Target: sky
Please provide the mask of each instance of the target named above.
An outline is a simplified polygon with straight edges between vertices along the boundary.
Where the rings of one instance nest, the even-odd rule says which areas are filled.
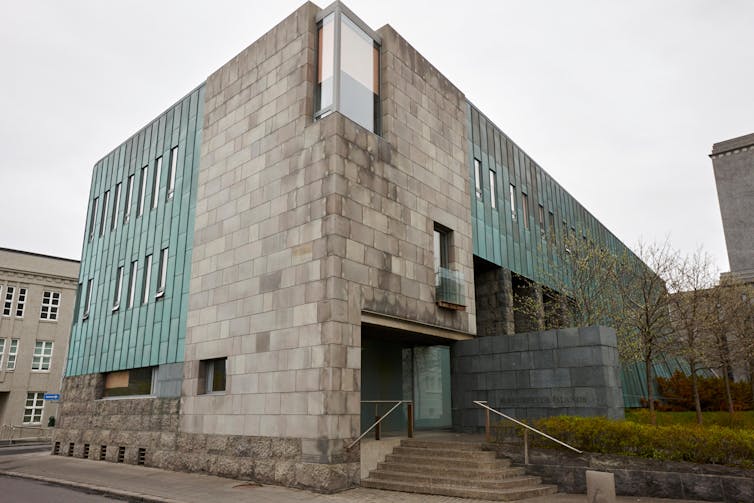
[[[686,254],[701,247],[712,255],[720,271],[729,270],[710,155],[712,143],[754,132],[754,2],[747,0],[590,0],[442,1],[351,0],[344,3],[374,29],[390,24],[583,205],[627,245],[668,241]],[[207,78],[210,74],[296,9],[301,1],[174,1],[16,0],[2,3],[0,16],[0,247],[80,259],[91,173],[94,163]]]

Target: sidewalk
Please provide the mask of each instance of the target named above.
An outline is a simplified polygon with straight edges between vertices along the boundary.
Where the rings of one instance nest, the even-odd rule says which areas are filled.
[[[359,488],[331,495],[324,495],[300,490],[271,486],[259,486],[241,481],[205,475],[182,473],[132,465],[87,460],[36,452],[0,456],[0,475],[27,478],[111,495],[124,498],[137,499],[147,502],[172,503],[217,503],[247,501],[257,503],[286,503],[290,502],[325,503],[489,503],[475,500],[448,497],[401,493]],[[546,497],[524,500],[528,503],[586,503],[586,495],[554,495]],[[618,503],[701,503],[685,500],[674,500],[647,498],[618,497]]]

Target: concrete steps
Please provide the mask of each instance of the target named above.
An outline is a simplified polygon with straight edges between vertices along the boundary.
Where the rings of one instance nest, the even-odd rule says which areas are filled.
[[[526,476],[523,468],[510,467],[510,461],[496,459],[493,452],[483,451],[480,443],[473,443],[409,439],[402,441],[370,475],[361,482],[361,486],[378,489],[499,501],[515,501],[533,497],[554,494],[557,490],[556,486],[543,485],[538,477]]]

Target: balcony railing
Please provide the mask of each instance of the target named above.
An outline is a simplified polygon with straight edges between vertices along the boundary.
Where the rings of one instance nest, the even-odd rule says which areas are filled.
[[[437,304],[442,307],[459,310],[465,310],[465,285],[464,274],[460,271],[456,271],[441,267],[436,271],[436,294],[435,299]]]

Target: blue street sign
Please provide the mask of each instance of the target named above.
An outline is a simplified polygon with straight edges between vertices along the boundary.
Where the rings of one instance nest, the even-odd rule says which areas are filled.
[[[60,394],[56,393],[45,393],[44,396],[44,400],[49,401],[59,401],[60,399]]]

